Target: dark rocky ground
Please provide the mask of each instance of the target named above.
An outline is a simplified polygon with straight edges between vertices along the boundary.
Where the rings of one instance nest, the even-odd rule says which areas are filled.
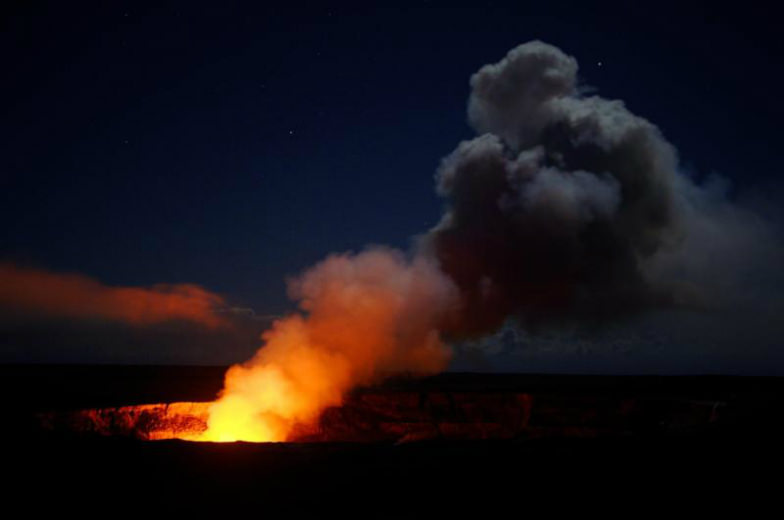
[[[448,374],[424,380],[400,378],[379,388],[362,390],[350,399],[382,402],[394,395],[419,395],[415,408],[450,424],[468,420],[459,402],[480,402],[482,395],[527,394],[534,399],[528,423],[547,435],[530,435],[530,430],[502,440],[456,440],[448,435],[415,442],[336,442],[276,445],[187,443],[179,441],[144,442],[129,438],[42,431],[35,419],[37,413],[160,402],[210,400],[220,387],[224,367],[81,367],[1,366],[0,385],[5,403],[2,464],[6,484],[2,487],[6,511],[21,505],[27,513],[75,513],[79,516],[226,516],[237,510],[256,516],[367,518],[516,517],[573,513],[600,517],[613,512],[634,517],[663,513],[672,516],[740,513],[747,517],[774,513],[781,508],[784,380],[772,378],[705,377],[614,377]],[[617,425],[608,435],[579,435],[579,425]],[[428,403],[449,395],[442,408]]]

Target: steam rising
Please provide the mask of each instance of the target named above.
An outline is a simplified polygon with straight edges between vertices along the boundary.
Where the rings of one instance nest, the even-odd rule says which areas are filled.
[[[439,224],[422,236],[412,256],[388,249],[372,249],[357,255],[331,256],[289,284],[292,297],[298,300],[301,312],[277,321],[263,337],[265,343],[252,360],[229,370],[222,395],[212,408],[205,440],[285,440],[298,423],[314,421],[325,407],[339,404],[347,390],[395,371],[435,372],[445,368],[451,354],[441,338],[475,337],[494,332],[505,322],[533,326],[572,322],[599,322],[644,309],[698,303],[709,294],[712,282],[696,276],[710,260],[699,251],[721,253],[766,242],[768,235],[753,217],[680,174],[676,152],[652,123],[629,112],[622,102],[583,96],[577,88],[577,62],[555,47],[532,41],[513,49],[500,62],[484,66],[472,78],[467,117],[479,136],[461,144],[443,160],[436,174],[437,192],[446,200],[446,210]]]
[[[247,363],[232,367],[227,374],[222,397],[211,407],[207,433],[200,440],[227,441],[239,440],[260,441],[284,441],[296,424],[313,421],[326,406],[339,405],[344,394],[354,386],[375,381],[385,373],[409,371],[436,373],[446,367],[451,354],[439,337],[438,326],[457,301],[456,291],[451,282],[429,261],[421,257],[408,262],[400,252],[375,248],[355,256],[339,255],[330,257],[290,283],[290,291],[307,317],[298,314],[276,321],[272,329],[262,335],[266,345]]]

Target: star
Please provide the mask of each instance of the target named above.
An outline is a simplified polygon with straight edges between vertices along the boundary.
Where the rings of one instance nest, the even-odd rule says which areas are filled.
[[[598,67],[602,67],[603,64],[600,60],[597,64]]]

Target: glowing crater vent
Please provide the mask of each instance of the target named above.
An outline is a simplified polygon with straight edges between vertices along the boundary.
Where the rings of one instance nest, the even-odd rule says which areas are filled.
[[[174,402],[172,403],[148,404],[83,410],[62,414],[41,414],[40,419],[44,427],[51,430],[65,430],[83,433],[91,433],[109,436],[124,436],[147,440],[161,440],[172,439],[197,440],[207,430],[207,420],[210,402]]]

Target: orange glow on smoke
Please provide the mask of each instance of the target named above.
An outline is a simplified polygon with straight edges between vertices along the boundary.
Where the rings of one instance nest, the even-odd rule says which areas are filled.
[[[147,325],[170,320],[187,320],[211,327],[222,325],[224,320],[215,313],[215,308],[225,303],[221,297],[195,285],[186,284],[168,285],[157,285],[149,288],[131,287],[110,287],[83,275],[55,273],[37,269],[22,268],[6,263],[0,263],[0,306],[20,312],[67,318],[88,319],[100,319],[123,322],[134,325]]]
[[[385,249],[368,251],[355,256],[345,255],[330,257],[290,284],[291,295],[299,301],[304,314],[295,314],[275,322],[270,330],[263,334],[264,345],[250,361],[229,368],[221,395],[209,408],[206,431],[196,436],[182,435],[182,439],[221,442],[241,441],[274,442],[287,440],[296,426],[313,425],[325,408],[340,404],[347,391],[358,385],[370,383],[391,372],[410,371],[433,373],[445,368],[451,353],[440,339],[437,327],[454,306],[457,299],[453,285],[428,261],[419,259],[409,262],[400,253]]]

